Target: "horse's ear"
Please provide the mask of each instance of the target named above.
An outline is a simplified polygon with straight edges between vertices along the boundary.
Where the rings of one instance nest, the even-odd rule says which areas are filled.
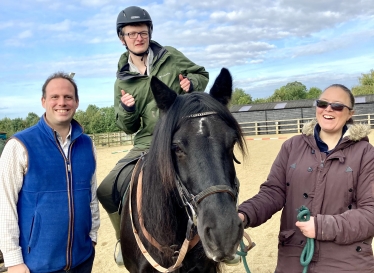
[[[232,78],[230,73],[228,69],[224,68],[222,68],[220,73],[217,77],[211,89],[210,90],[210,95],[221,103],[226,106],[229,102],[231,98],[232,94]]]
[[[151,89],[158,107],[159,109],[163,111],[167,111],[174,102],[177,96],[176,92],[175,92],[169,88],[169,87],[156,77],[152,76],[151,81]]]

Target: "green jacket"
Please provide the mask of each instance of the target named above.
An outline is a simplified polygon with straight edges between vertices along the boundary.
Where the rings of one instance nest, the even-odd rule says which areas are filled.
[[[179,94],[183,94],[186,92],[181,89],[179,81],[179,74],[181,74],[189,79],[193,86],[193,91],[204,91],[209,79],[209,74],[202,66],[198,66],[173,47],[168,46],[164,47],[151,40],[150,46],[154,54],[150,76],[132,72],[129,71],[128,59],[129,53],[127,52],[121,55],[118,65],[117,78],[114,88],[114,106],[117,126],[122,129],[125,133],[130,134],[137,133],[134,139],[134,148],[144,150],[149,148],[153,133],[154,127],[158,119],[158,109],[151,90],[150,85],[151,76],[156,76],[168,86]],[[135,100],[135,105],[134,109],[125,109],[121,103],[121,89],[132,95]]]

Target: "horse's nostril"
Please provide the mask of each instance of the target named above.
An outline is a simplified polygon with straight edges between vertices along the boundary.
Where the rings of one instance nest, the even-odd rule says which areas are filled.
[[[209,239],[211,236],[211,228],[207,227],[205,230],[205,234]]]

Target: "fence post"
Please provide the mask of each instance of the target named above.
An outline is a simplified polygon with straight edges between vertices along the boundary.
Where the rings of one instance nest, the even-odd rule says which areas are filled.
[[[368,114],[368,124],[370,127],[371,129],[371,116],[372,115]]]
[[[300,119],[297,119],[297,132],[300,133]]]
[[[277,134],[279,134],[279,127],[278,122],[275,122],[276,135]]]
[[[255,135],[258,135],[258,124],[259,123],[255,122]]]

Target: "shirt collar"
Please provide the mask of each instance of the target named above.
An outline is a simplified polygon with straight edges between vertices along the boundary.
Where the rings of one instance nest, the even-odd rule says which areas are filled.
[[[72,127],[70,123],[69,131],[65,140],[65,142],[63,142],[62,138],[58,132],[56,130],[56,134],[59,141],[61,145],[61,146],[65,146],[68,142],[69,144],[71,140]]]
[[[314,129],[314,137],[316,141],[318,147],[320,151],[321,152],[325,152],[323,153],[329,154],[331,153],[333,149],[332,150],[328,150],[328,145],[320,138],[319,134],[321,130],[321,128],[319,124],[317,123]],[[347,125],[344,125],[342,132],[342,135],[337,144],[338,145],[341,141],[344,135],[348,129]]]

